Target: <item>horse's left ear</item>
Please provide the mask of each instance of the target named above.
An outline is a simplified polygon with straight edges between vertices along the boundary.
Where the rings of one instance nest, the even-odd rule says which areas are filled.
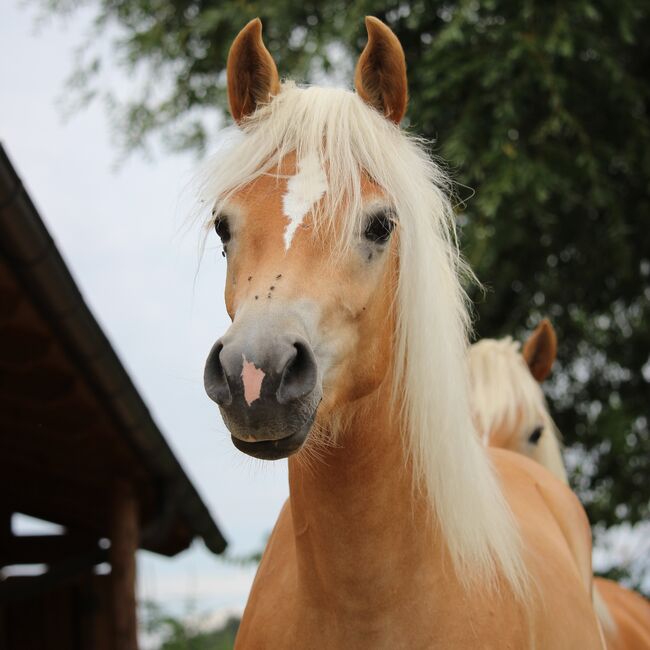
[[[549,320],[545,318],[540,323],[524,345],[522,353],[532,375],[538,382],[542,382],[549,375],[557,354],[557,337],[554,329]]]
[[[253,113],[259,104],[268,102],[280,91],[280,83],[276,65],[271,55],[265,46],[262,39],[262,24],[259,18],[252,20],[239,32],[230,49],[227,62],[227,80],[228,96],[231,113],[236,122],[241,122],[244,118]]]
[[[398,125],[405,113],[408,99],[408,93],[405,58],[402,47],[398,39],[388,26],[375,17],[367,16],[365,22],[369,40],[358,61],[355,74],[355,86],[358,94],[364,101]]]

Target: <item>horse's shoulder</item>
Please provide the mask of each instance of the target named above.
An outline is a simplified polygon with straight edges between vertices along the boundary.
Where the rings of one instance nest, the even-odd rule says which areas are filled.
[[[626,606],[627,609],[634,615],[638,615],[639,619],[644,621],[650,633],[650,602],[637,592],[622,586],[616,582],[605,578],[595,577],[594,581],[602,595],[606,595],[607,600],[611,602],[616,602]]]
[[[606,630],[608,645],[614,649],[621,648],[650,648],[650,602],[634,591],[625,588],[613,581],[601,578],[594,578],[594,584],[607,607],[615,624],[615,629],[610,632]]]
[[[585,589],[591,590],[592,574],[591,558],[592,542],[590,525],[582,504],[571,489],[543,466],[520,454],[500,449],[489,449],[490,456],[503,485],[505,494],[517,518],[525,517],[533,520],[533,525],[549,527],[554,521],[568,548]]]

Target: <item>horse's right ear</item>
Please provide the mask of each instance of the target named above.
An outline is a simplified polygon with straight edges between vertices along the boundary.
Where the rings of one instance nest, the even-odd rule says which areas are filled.
[[[262,40],[262,22],[257,18],[250,21],[240,32],[235,39],[230,49],[227,62],[227,83],[229,104],[231,113],[236,122],[240,122],[246,117],[253,113],[259,104],[266,103],[280,91],[280,81],[276,66],[274,61]]]
[[[542,382],[549,375],[557,354],[557,337],[554,329],[549,320],[545,318],[540,323],[523,346],[522,354],[533,376],[538,382]]]

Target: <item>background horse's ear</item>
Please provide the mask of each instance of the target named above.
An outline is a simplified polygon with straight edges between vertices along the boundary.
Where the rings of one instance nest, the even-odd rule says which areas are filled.
[[[229,104],[231,113],[236,122],[241,122],[244,118],[253,113],[259,104],[268,102],[280,89],[279,75],[274,61],[262,40],[262,24],[259,17],[250,21],[240,32],[235,39],[230,49],[227,64],[227,83]]]
[[[550,373],[553,364],[556,358],[557,350],[557,339],[555,331],[549,320],[545,318],[540,323],[524,345],[522,353],[533,377],[539,382],[543,381]]]
[[[368,15],[365,20],[369,40],[358,61],[355,74],[355,86],[358,94],[364,101],[398,125],[405,113],[408,99],[408,93],[405,58],[401,44],[393,32],[381,20]]]

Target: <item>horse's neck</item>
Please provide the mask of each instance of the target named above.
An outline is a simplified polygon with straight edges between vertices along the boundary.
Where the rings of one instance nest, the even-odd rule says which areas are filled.
[[[291,459],[289,466],[291,505],[296,543],[299,580],[311,597],[327,599],[330,605],[340,598],[342,606],[351,611],[358,607],[367,610],[369,597],[379,607],[393,603],[395,598],[406,594],[406,590],[418,587],[414,574],[423,570],[433,554],[433,529],[430,510],[424,499],[413,491],[410,464],[406,459],[401,436],[389,424],[388,395],[376,395],[354,416],[340,433],[338,445],[327,451],[323,459],[307,467],[299,458]]]

